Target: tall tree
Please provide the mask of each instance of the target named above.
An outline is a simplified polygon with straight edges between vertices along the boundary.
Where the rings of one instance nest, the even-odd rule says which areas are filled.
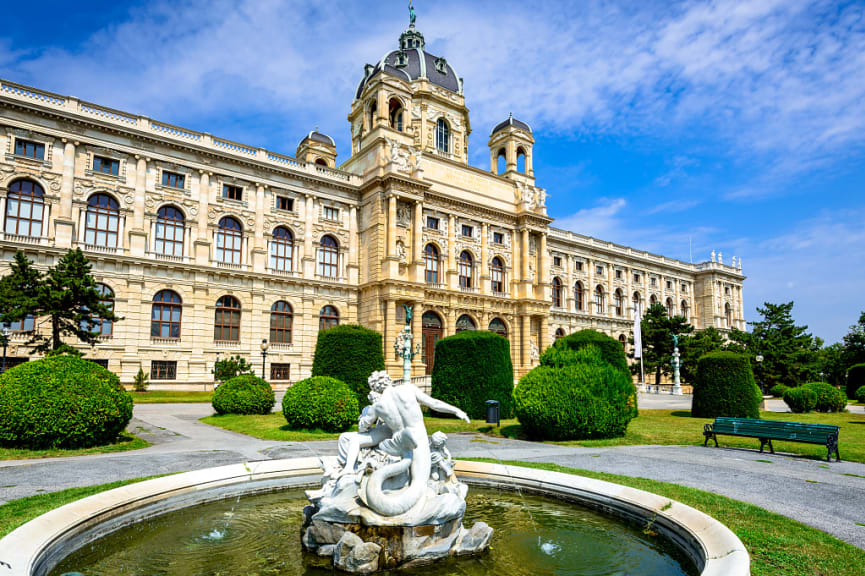
[[[43,274],[38,272],[22,252],[16,253],[11,274],[0,280],[0,304],[4,305],[3,321],[14,321],[31,315],[37,318],[46,316],[51,328],[49,337],[35,329],[28,344],[34,346],[34,351],[45,353],[67,353],[78,354],[77,350],[63,341],[64,336],[75,336],[79,341],[92,345],[98,341],[99,333],[92,330],[92,322],[94,318],[115,322],[121,319],[114,314],[111,306],[104,303],[91,272],[91,265],[79,248],[62,255],[56,265]]]
[[[692,383],[695,381],[697,361],[700,357],[710,352],[721,350],[725,347],[725,337],[714,327],[711,326],[703,330],[696,331],[692,334],[680,340],[681,360],[682,364],[680,369],[682,378],[685,382]]]
[[[672,375],[672,363],[673,345],[672,334],[685,335],[693,333],[693,328],[684,316],[668,316],[666,308],[659,302],[649,307],[641,321],[641,332],[643,347],[643,360],[646,371],[655,373],[655,384],[659,385],[662,375]],[[639,363],[632,368],[639,371]]]
[[[840,343],[835,343],[831,345],[823,347],[819,350],[818,357],[819,370],[822,374],[825,381],[835,386],[843,386],[845,383],[846,371],[847,367],[844,361],[844,346]]]
[[[750,322],[751,332],[742,331],[734,328],[729,335],[731,342],[729,348],[750,355],[752,359],[759,355],[763,357],[761,376],[767,390],[777,384],[794,387],[812,380],[819,374],[818,353],[821,343],[807,332],[808,326],[796,326],[792,316],[794,302],[778,304],[765,303],[763,308],[757,308],[758,313],[762,316],[762,320]]]
[[[860,315],[858,322],[850,327],[849,331],[843,338],[843,361],[846,369],[853,365],[861,363],[865,363],[865,310]]]

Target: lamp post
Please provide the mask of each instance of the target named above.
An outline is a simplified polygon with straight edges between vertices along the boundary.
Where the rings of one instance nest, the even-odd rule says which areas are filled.
[[[765,358],[761,355],[757,355],[755,359],[756,360],[759,374],[760,386],[761,392],[765,397],[766,393],[762,376],[762,363]]]
[[[674,346],[671,364],[672,364],[674,375],[674,384],[671,391],[671,394],[676,395],[681,395],[683,394],[680,382],[680,364],[681,366],[680,353],[678,347],[678,335],[671,334]]]
[[[6,368],[6,364],[7,348],[10,331],[8,326],[4,326],[2,330],[2,343],[3,347],[2,366],[2,370],[0,370],[0,373],[5,373]]]
[[[267,351],[269,347],[267,339],[263,339],[261,345],[260,345],[262,357],[262,379],[266,379],[265,376],[265,371]]]

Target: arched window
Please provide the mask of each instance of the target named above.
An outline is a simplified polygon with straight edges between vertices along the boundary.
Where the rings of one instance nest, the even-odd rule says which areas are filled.
[[[369,129],[370,131],[374,129],[377,115],[377,102],[374,98],[370,104],[368,109]]]
[[[620,289],[616,289],[614,293],[614,306],[616,315],[622,317],[624,313],[623,295]]]
[[[274,303],[271,308],[270,323],[270,343],[291,344],[292,340],[292,333],[293,311],[291,306],[286,302],[281,300]]]
[[[85,222],[85,244],[102,247],[117,248],[120,216],[118,202],[112,197],[106,194],[99,193],[91,196],[88,200]]]
[[[655,305],[656,303],[657,305],[657,299],[656,295],[652,294],[650,297],[650,307]]]
[[[456,323],[456,332],[459,332],[469,330],[476,330],[477,327],[474,321],[470,316],[463,314],[458,319]]]
[[[443,118],[439,118],[437,122],[436,133],[436,147],[438,151],[446,154],[450,154],[450,130],[447,122]]]
[[[424,250],[425,274],[425,282],[429,284],[439,284],[439,276],[440,258],[439,251],[434,244],[427,244]]]
[[[321,158],[319,158],[315,160],[314,164],[320,166],[328,167],[329,166],[327,161]]]
[[[494,318],[489,325],[488,330],[506,338],[508,337],[508,330],[506,325],[502,319],[498,318]]]
[[[666,301],[665,306],[667,313],[668,317],[671,317],[675,315],[675,307],[672,298],[667,298]]]
[[[460,255],[458,267],[459,285],[462,288],[472,288],[473,270],[473,260],[471,254],[467,251],[463,251]]]
[[[595,314],[604,314],[604,293],[602,285],[597,285],[594,293],[595,299]]]
[[[506,292],[505,287],[505,269],[502,260],[498,257],[494,257],[491,262],[490,268],[491,278],[491,288],[493,293],[502,294]]]
[[[272,270],[285,271],[293,271],[293,236],[290,230],[282,225],[273,230],[272,238],[270,244],[270,267]]]
[[[231,296],[226,295],[220,298],[216,304],[214,326],[214,340],[219,341],[230,341],[234,342],[239,341],[239,335],[241,316],[241,306],[238,300]]]
[[[319,330],[325,330],[339,325],[339,312],[334,306],[326,305],[321,309],[320,314]]]
[[[684,298],[681,302],[681,312],[682,316],[684,316],[686,320],[689,320],[689,308],[688,303]]]
[[[618,338],[619,341],[622,345],[626,353],[627,351],[627,339],[625,335],[621,333]]]
[[[94,332],[101,337],[111,337],[113,333],[113,321],[103,319],[96,315],[92,315],[89,319],[82,321],[81,328],[90,332]],[[96,289],[100,296],[100,303],[113,312],[114,306],[114,292],[109,286],[101,283],[96,285]]]
[[[639,292],[635,292],[632,297],[633,307],[633,312],[639,316],[643,315],[642,314],[642,305],[641,296]]]
[[[497,174],[503,174],[507,169],[507,165],[506,152],[504,148],[500,148],[497,154],[496,165]]]
[[[231,217],[223,217],[218,224],[218,230],[216,236],[216,259],[218,263],[235,264],[241,264],[242,260],[242,246],[243,238],[241,225],[237,220]]]
[[[560,327],[560,328],[556,329],[554,337],[554,341],[566,335],[564,329]]]
[[[324,235],[320,242],[318,265],[318,274],[323,277],[330,278],[338,278],[338,274],[339,246],[336,240],[330,235]]]
[[[731,328],[733,323],[732,314],[732,309],[729,303],[725,303],[725,325],[727,328]]]
[[[152,304],[151,325],[151,337],[160,338],[180,338],[181,331],[182,301],[179,295],[175,292],[171,290],[161,290],[155,294]]]
[[[581,282],[577,281],[574,287],[574,292],[575,306],[577,311],[584,311],[584,290],[583,286]]]
[[[560,308],[562,307],[562,282],[558,277],[554,277],[552,281],[551,291],[552,297],[552,303],[553,307]]]
[[[517,171],[521,173],[526,173],[526,154],[525,150],[520,146],[517,150]]]
[[[42,223],[44,212],[44,189],[37,183],[30,180],[16,180],[10,184],[8,189],[5,222],[4,230],[6,234],[35,237],[42,236]]]
[[[185,218],[182,212],[173,206],[164,206],[158,209],[155,233],[155,241],[154,250],[156,254],[179,257],[183,257],[184,249]]]
[[[401,132],[403,131],[403,108],[399,100],[393,97],[389,102],[389,113],[390,127]]]

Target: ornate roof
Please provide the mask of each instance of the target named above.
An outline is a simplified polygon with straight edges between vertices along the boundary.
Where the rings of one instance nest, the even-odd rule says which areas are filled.
[[[321,133],[316,129],[308,133],[300,143],[300,145],[309,140],[325,144],[331,146],[335,147],[335,143],[333,139],[326,135]]]
[[[516,119],[510,114],[508,119],[502,122],[495,126],[491,133],[491,136],[496,133],[510,126],[524,130],[532,134],[532,128],[526,123]]]

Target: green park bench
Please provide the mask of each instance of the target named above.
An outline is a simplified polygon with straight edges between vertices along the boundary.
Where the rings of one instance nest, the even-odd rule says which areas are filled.
[[[721,417],[716,417],[713,423],[704,425],[705,447],[711,438],[718,447],[717,435],[726,435],[757,438],[761,442],[760,453],[767,444],[774,455],[772,440],[776,440],[824,445],[827,449],[827,462],[835,452],[836,461],[840,461],[838,445],[840,427],[835,425],[813,424],[783,421],[741,418]]]

